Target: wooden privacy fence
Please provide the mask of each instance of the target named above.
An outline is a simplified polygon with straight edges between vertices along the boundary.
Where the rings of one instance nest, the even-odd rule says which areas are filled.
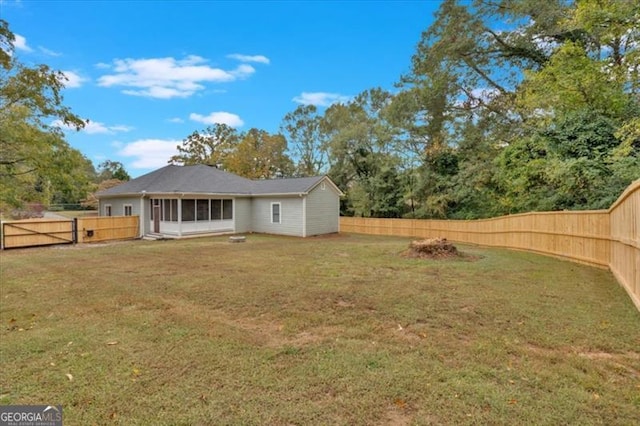
[[[57,244],[70,244],[76,241],[75,223],[71,220],[35,219],[28,219],[24,220],[2,222],[2,248],[38,246]]]
[[[14,248],[61,244],[99,242],[115,240],[133,239],[139,237],[139,216],[114,216],[112,217],[91,217],[71,219],[34,219],[2,222],[2,248]]]
[[[78,243],[97,242],[132,239],[139,237],[139,216],[107,216],[99,217],[94,217],[77,218]]]
[[[369,234],[426,238],[443,237],[453,241],[489,246],[531,251],[610,269],[618,281],[626,290],[636,306],[640,311],[640,179],[631,184],[608,210],[584,211],[536,212],[479,220],[446,220],[390,219],[340,217],[340,231]]]

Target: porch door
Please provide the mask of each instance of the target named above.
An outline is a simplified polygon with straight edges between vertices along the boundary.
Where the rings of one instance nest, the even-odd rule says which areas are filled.
[[[153,214],[153,219],[154,217],[153,224],[153,232],[156,233],[160,233],[160,216],[161,212],[160,207],[159,205],[154,205],[153,208],[154,209]]]

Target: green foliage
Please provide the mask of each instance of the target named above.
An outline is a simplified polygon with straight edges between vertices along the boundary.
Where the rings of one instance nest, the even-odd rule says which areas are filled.
[[[104,160],[98,167],[98,179],[100,182],[102,181],[115,179],[121,181],[129,181],[131,178],[121,162],[109,160]]]
[[[86,123],[64,106],[62,92],[66,79],[63,73],[51,70],[46,64],[28,68],[15,59],[13,42],[15,38],[6,21],[0,21],[0,211],[20,207],[26,203],[39,202],[46,205],[52,202],[76,202],[85,197],[90,188],[90,181],[94,172],[91,163],[78,151],[70,147],[64,139],[60,129],[47,124],[55,119],[62,123],[80,129]]]
[[[640,4],[636,1],[586,0],[577,2],[522,0],[474,1],[472,6],[457,0],[446,0],[441,5],[431,26],[424,31],[413,56],[411,72],[401,77],[398,85],[401,90],[386,109],[386,118],[391,125],[398,158],[420,160],[416,178],[411,180],[410,198],[412,215],[424,217],[473,218],[533,210],[607,208],[628,184],[640,177],[638,166],[639,129],[638,88]]]
[[[277,134],[273,135],[263,130],[253,128],[246,132],[239,132],[235,129],[225,124],[216,124],[201,131],[196,131],[184,139],[183,143],[177,147],[179,153],[170,159],[170,163],[187,165],[204,164],[215,166],[247,178],[256,179],[290,176],[294,174],[294,167],[293,163],[286,153],[287,149],[287,142],[283,135]]]
[[[178,154],[173,156],[169,161],[170,163],[187,165],[202,164],[206,164],[216,166],[225,166],[229,156],[236,148],[240,141],[240,136],[235,129],[225,124],[215,124],[201,131],[195,131],[190,135],[184,139],[181,145],[177,146]]]
[[[623,91],[623,82],[616,81],[600,61],[596,61],[589,57],[585,49],[577,44],[569,42],[561,46],[542,70],[534,72],[525,72],[526,78],[520,89],[520,106],[534,114],[541,110],[549,113],[564,114],[577,110],[586,108],[618,118],[622,117],[632,99]]]
[[[294,168],[293,163],[286,153],[287,149],[287,142],[283,135],[277,134],[273,135],[263,130],[253,128],[240,136],[240,141],[234,150],[229,153],[225,165],[227,170],[231,172],[250,179],[265,179],[290,176],[293,174]]]
[[[321,118],[315,106],[311,105],[301,105],[284,117],[281,127],[281,131],[285,136],[291,146],[290,149],[297,160],[296,171],[296,175],[301,176],[315,176],[326,172],[326,168],[328,163],[327,152],[327,148],[320,131],[320,122]]]
[[[607,208],[632,180],[639,177],[638,156],[640,149],[625,150],[622,146],[625,142],[616,137],[616,125],[613,120],[592,110],[578,110],[555,120],[532,137],[522,139],[503,150],[497,160],[499,182],[503,191],[503,207],[506,213],[535,210],[590,209]]]

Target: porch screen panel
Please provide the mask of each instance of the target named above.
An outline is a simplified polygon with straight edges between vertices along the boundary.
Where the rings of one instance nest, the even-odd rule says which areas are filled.
[[[233,200],[225,200],[227,199],[223,200],[223,218],[224,220],[228,220],[233,219]]]
[[[209,200],[198,200],[196,201],[197,205],[196,207],[197,211],[197,220],[200,221],[208,221],[209,219]]]
[[[221,220],[222,218],[222,200],[211,200],[211,220]]]
[[[170,220],[174,222],[178,222],[178,200],[176,199],[171,199],[170,201],[169,199],[171,206],[171,216]]]
[[[191,199],[183,199],[182,202],[182,221],[188,222],[196,220],[195,219],[195,200]]]
[[[161,219],[162,220],[166,221],[170,221],[171,215],[171,204],[169,199],[164,199],[162,200],[163,210],[163,215]]]

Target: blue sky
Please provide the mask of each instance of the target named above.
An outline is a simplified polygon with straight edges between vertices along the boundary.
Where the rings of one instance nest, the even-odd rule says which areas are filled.
[[[67,131],[67,140],[96,164],[107,159],[122,162],[133,178],[165,164],[179,143],[190,134],[216,122],[223,122],[244,131],[254,127],[277,133],[284,115],[302,104],[311,103],[323,108],[334,102],[346,100],[369,88],[380,87],[392,90],[400,75],[409,71],[411,58],[421,34],[431,23],[439,1],[313,1],[309,2],[287,1],[234,2],[200,1],[30,1],[0,0],[0,18],[6,20],[17,37],[16,54],[21,62],[32,65],[44,63],[64,72],[70,78],[64,93],[66,105],[91,123],[81,132]]]

